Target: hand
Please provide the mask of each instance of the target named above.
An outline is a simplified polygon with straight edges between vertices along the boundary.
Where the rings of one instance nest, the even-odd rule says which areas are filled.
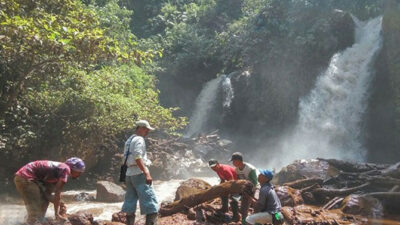
[[[149,173],[147,173],[145,174],[146,184],[151,185],[152,185],[152,178]]]
[[[57,220],[67,221],[68,220],[66,216],[61,215],[59,213],[55,214],[56,221]]]

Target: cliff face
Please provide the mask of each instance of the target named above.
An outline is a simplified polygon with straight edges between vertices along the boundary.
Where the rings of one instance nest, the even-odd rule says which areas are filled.
[[[393,162],[399,160],[398,149],[400,142],[400,127],[399,120],[400,110],[399,106],[400,88],[399,90],[400,81],[400,9],[398,1],[389,0],[385,2],[385,10],[383,18],[383,46],[376,63],[376,77],[372,84],[371,97],[369,103],[369,109],[367,117],[367,139],[366,143],[369,150],[369,160],[380,162]]]

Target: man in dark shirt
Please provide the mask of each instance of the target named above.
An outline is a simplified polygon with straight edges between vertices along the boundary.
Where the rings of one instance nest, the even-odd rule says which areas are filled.
[[[280,213],[281,207],[281,203],[275,191],[273,186],[270,182],[273,177],[272,171],[268,170],[259,170],[260,174],[258,176],[258,181],[260,182],[261,186],[259,197],[254,208],[254,214],[246,218],[246,222],[250,224],[260,224],[273,223],[273,218],[278,219],[282,218],[282,214]]]

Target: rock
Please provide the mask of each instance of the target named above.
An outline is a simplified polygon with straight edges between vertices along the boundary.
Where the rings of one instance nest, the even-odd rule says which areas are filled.
[[[282,206],[289,206],[293,207],[304,203],[302,196],[300,191],[287,186],[279,186],[274,188],[281,202]]]
[[[338,174],[338,170],[331,166],[327,162],[313,159],[314,160],[297,160],[293,163],[287,166],[282,168],[280,172],[275,175],[273,179],[273,182],[280,185],[297,180],[308,178],[320,178],[324,180]]]
[[[107,181],[98,181],[96,187],[97,185],[97,190],[96,199],[97,201],[108,202],[120,202],[124,200],[125,194],[125,190],[121,189],[123,188],[114,183]]]
[[[94,196],[89,194],[90,193],[82,192],[76,195],[74,195],[73,200],[76,201],[91,201],[95,200],[95,197]]]
[[[122,212],[116,212],[118,213],[114,213],[112,216],[112,222],[119,222],[125,224],[126,222],[126,213]]]
[[[383,207],[380,201],[375,198],[370,197],[366,197],[358,195],[349,195],[344,199],[342,204],[341,209],[344,213],[374,218],[379,218],[384,215],[383,214]]]
[[[95,221],[91,224],[94,225],[125,225],[125,223],[117,222],[107,221],[102,220],[98,221]]]
[[[87,213],[78,213],[76,214],[68,215],[68,219],[72,225],[91,225],[93,221],[93,216],[91,214]]]
[[[200,179],[191,178],[181,183],[176,192],[175,199],[175,201],[198,192],[204,190],[211,188],[211,185],[208,183]]]

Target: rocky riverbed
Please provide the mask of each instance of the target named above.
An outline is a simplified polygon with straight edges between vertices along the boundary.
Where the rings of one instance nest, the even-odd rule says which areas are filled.
[[[400,224],[400,188],[400,164],[386,165],[363,163],[351,163],[338,160],[319,159],[297,161],[283,168],[275,177],[273,182],[283,206],[282,212],[287,224]],[[225,189],[219,187],[217,177],[182,180],[156,181],[154,186],[161,203],[159,225],[182,224],[222,224],[235,225],[240,223],[231,220],[231,213],[222,214],[217,211],[221,204],[219,198],[214,198],[214,194],[226,194],[233,191],[244,190],[245,182],[233,181],[225,185]],[[94,200],[100,195],[94,191],[87,192],[66,192],[63,197],[67,204],[69,223],[61,223],[49,219],[47,225],[63,224],[81,225],[108,224],[116,225],[125,223],[125,215],[119,212],[122,204],[117,197],[116,203],[105,203]],[[1,209],[2,224],[19,224],[23,219],[24,207],[20,202],[12,204],[2,204]],[[138,217],[137,225],[144,223],[144,218]],[[48,216],[52,216],[52,211],[49,207]],[[186,204],[183,208],[179,204]],[[231,184],[231,189],[226,189]],[[197,203],[192,205],[193,200]]]

